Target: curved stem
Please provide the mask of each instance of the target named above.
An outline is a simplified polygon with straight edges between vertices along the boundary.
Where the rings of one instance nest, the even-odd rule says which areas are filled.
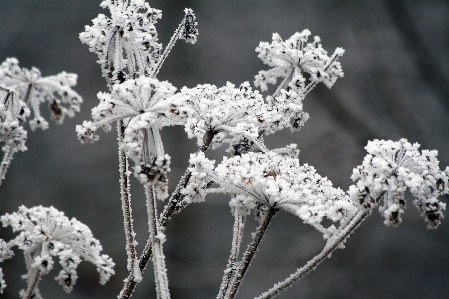
[[[286,289],[316,268],[317,266],[332,254],[334,250],[338,248],[341,244],[345,242],[350,235],[370,214],[372,210],[362,210],[364,211],[359,211],[347,225],[344,229],[341,230],[339,235],[328,241],[328,242],[320,253],[310,260],[306,265],[299,269],[289,277],[282,282],[276,284],[270,289],[259,296],[255,299],[263,299],[272,298],[278,295],[282,291]]]
[[[248,246],[247,250],[244,252],[243,257],[239,265],[238,269],[234,273],[227,289],[226,296],[225,294],[224,298],[229,299],[233,299],[236,295],[246,273],[250,264],[267,229],[270,223],[276,212],[275,208],[269,208],[261,224],[257,229],[253,237],[252,242]]]

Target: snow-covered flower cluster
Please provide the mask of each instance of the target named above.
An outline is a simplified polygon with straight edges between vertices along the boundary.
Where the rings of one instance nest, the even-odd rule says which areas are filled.
[[[93,21],[93,26],[85,26],[85,31],[80,34],[80,40],[89,46],[89,50],[98,55],[98,62],[101,66],[103,75],[110,83],[121,83],[128,79],[132,79],[142,75],[154,77],[168,53],[162,53],[162,46],[159,42],[155,25],[162,16],[162,11],[150,7],[148,3],[143,0],[104,0],[100,6],[109,9],[111,16],[100,14]],[[191,9],[185,9],[185,17],[176,35],[176,39],[183,39],[190,43],[195,43],[198,34],[196,19]],[[168,52],[172,48],[172,44],[168,49]]]
[[[260,71],[255,78],[255,85],[260,86],[263,91],[268,89],[267,84],[276,84],[277,78],[281,77],[285,79],[280,86],[281,89],[294,90],[302,97],[306,95],[317,83],[322,82],[330,89],[338,78],[343,76],[341,65],[337,60],[343,55],[344,50],[340,48],[336,49],[333,55],[329,57],[326,50],[322,48],[320,37],[315,36],[313,42],[308,43],[308,39],[311,33],[308,29],[298,32],[284,42],[278,33],[274,33],[272,37],[272,43],[265,42],[261,42],[255,51],[259,53],[258,57],[266,64],[273,68],[267,71]],[[307,73],[307,77],[303,76]]]
[[[401,216],[404,212],[405,203],[404,194],[408,187],[414,198],[413,204],[420,210],[429,228],[436,228],[441,222],[446,205],[438,200],[438,197],[449,192],[448,184],[449,168],[444,171],[440,170],[436,151],[423,150],[420,154],[419,149],[419,144],[411,144],[405,139],[396,142],[389,140],[371,140],[365,148],[369,154],[364,157],[363,164],[354,169],[351,179],[356,182],[356,186],[351,186],[350,192],[356,203],[363,208],[369,209],[377,205],[381,199],[383,203],[379,209],[385,220],[385,224],[396,226],[402,222]]]
[[[82,260],[88,261],[97,267],[100,277],[100,284],[105,284],[114,273],[114,264],[111,258],[105,254],[101,254],[102,248],[98,240],[94,238],[89,228],[74,218],[70,220],[61,212],[52,207],[48,208],[40,206],[29,208],[21,206],[18,211],[11,214],[6,214],[0,218],[4,227],[11,226],[14,232],[19,232],[18,236],[6,243],[2,241],[0,248],[0,261],[13,256],[10,249],[16,246],[24,252],[27,269],[27,273],[24,277],[29,283],[34,279],[39,280],[40,276],[46,274],[52,269],[54,264],[53,257],[58,257],[62,269],[56,279],[66,292],[70,292],[77,280],[77,274],[76,269]],[[41,298],[36,287],[34,290],[35,298]]]
[[[65,116],[73,117],[75,112],[79,112],[82,98],[71,88],[76,85],[77,75],[75,74],[63,72],[54,76],[42,77],[40,71],[34,67],[30,69],[20,68],[16,58],[7,58],[0,66],[0,87],[14,91],[20,99],[23,102],[33,111],[33,119],[29,121],[30,127],[33,131],[37,128],[48,129],[48,122],[42,117],[38,106],[44,102],[48,102],[51,113],[58,124],[62,123]],[[68,105],[65,108],[64,104]]]
[[[83,143],[96,141],[99,137],[95,133],[98,128],[102,128],[108,132],[111,128],[111,122],[122,121],[126,127],[124,139],[124,145],[128,154],[136,163],[136,174],[143,184],[149,181],[162,181],[166,178],[165,174],[169,169],[170,158],[164,151],[161,137],[159,131],[162,127],[185,123],[188,109],[184,103],[188,97],[180,93],[176,93],[176,88],[168,82],[146,77],[142,77],[134,80],[127,80],[121,84],[114,85],[112,93],[99,93],[100,104],[91,110],[93,121],[86,121],[76,127],[78,137]]]
[[[440,224],[445,206],[437,198],[449,191],[449,167],[444,172],[439,169],[436,151],[418,151],[419,146],[402,139],[398,142],[379,140],[370,141],[366,148],[368,153],[362,165],[353,170],[352,178],[356,183],[346,192],[334,187],[329,179],[319,175],[313,166],[299,163],[297,144],[271,150],[264,144],[264,136],[286,128],[298,131],[310,117],[303,109],[304,98],[321,81],[329,88],[344,74],[339,61],[345,50],[337,48],[331,56],[324,50],[318,35],[309,43],[310,30],[299,31],[285,41],[275,32],[271,43],[261,42],[257,48],[258,57],[271,68],[255,75],[255,91],[247,81],[238,86],[228,82],[222,87],[203,83],[192,88],[183,87],[179,92],[171,83],[155,78],[177,40],[182,39],[194,45],[198,35],[196,17],[191,9],[184,9],[184,18],[165,48],[159,43],[155,23],[163,16],[160,10],[151,8],[145,0],[103,0],[101,7],[109,10],[110,16],[99,14],[79,37],[97,57],[110,92],[98,92],[99,103],[92,111],[92,120],[75,127],[80,143],[91,143],[99,139],[97,129],[110,131],[113,123],[117,123],[121,190],[129,274],[119,298],[130,298],[136,284],[142,281],[142,272],[152,255],[157,298],[169,298],[168,280],[163,251],[164,231],[167,220],[190,203],[203,201],[209,193],[231,194],[230,204],[235,220],[231,253],[217,298],[234,298],[251,261],[274,215],[281,210],[293,214],[322,233],[326,241],[323,251],[286,280],[269,291],[270,296],[287,287],[317,266],[337,248],[341,248],[348,237],[378,205],[387,225],[399,225],[405,204],[404,195],[407,187],[415,198],[414,203],[425,217],[429,228],[435,228]],[[13,256],[12,248],[16,246],[25,252],[28,287],[22,297],[41,298],[37,285],[42,275],[47,274],[54,267],[54,257],[58,257],[62,269],[56,279],[69,293],[77,279],[77,266],[83,259],[94,264],[100,274],[100,283],[105,283],[114,272],[112,259],[101,253],[102,248],[87,226],[74,219],[70,220],[56,209],[39,206],[29,209],[22,205],[18,212],[1,216],[2,226],[10,226],[19,235],[9,242],[0,240],[0,262]],[[49,123],[40,115],[39,104],[48,102],[54,118],[59,124],[66,115],[73,116],[82,100],[71,88],[76,84],[76,75],[64,73],[44,78],[37,69],[20,69],[16,58],[8,58],[0,67],[0,141],[6,142],[4,159],[0,164],[0,183],[14,152],[25,149],[26,133],[22,126],[32,111],[31,129],[47,128]],[[197,139],[198,151],[190,156],[189,165],[160,216],[156,199],[168,198],[168,173],[170,169],[170,156],[165,152],[161,135],[162,127],[183,125],[188,137]],[[142,256],[138,258],[131,205],[129,158],[135,162],[134,173],[144,188],[147,206],[149,237]],[[246,217],[253,210],[260,223],[240,261],[239,257]],[[226,157],[217,165],[204,154],[210,148],[215,149],[224,143],[228,144],[231,157]],[[281,81],[273,94],[264,96],[269,84],[276,84],[279,77]],[[0,292],[6,287],[0,267]]]
[[[245,213],[260,205],[289,212],[301,218],[304,222],[313,226],[328,237],[329,230],[321,225],[324,218],[335,222],[348,219],[357,211],[356,207],[341,189],[333,187],[331,182],[326,178],[319,175],[313,167],[306,164],[301,166],[297,159],[282,156],[273,152],[261,153],[250,152],[237,156],[226,158],[212,170],[213,163],[206,158],[203,153],[192,156],[190,162],[194,166],[195,178],[192,182],[198,186],[198,178],[205,182],[212,181],[220,185],[220,191],[236,195],[230,205]],[[206,191],[204,186],[196,189]],[[196,191],[189,187],[186,191]]]
[[[4,151],[8,150],[17,151],[24,151],[27,149],[25,145],[27,137],[27,132],[22,125],[26,120],[30,113],[28,106],[24,102],[20,100],[15,92],[11,90],[0,87],[1,100],[0,101],[0,140],[6,144]]]
[[[302,103],[305,97],[318,83],[322,82],[330,89],[338,78],[344,75],[340,62],[337,60],[344,54],[344,50],[340,48],[336,49],[333,55],[329,56],[323,48],[319,37],[315,36],[313,42],[308,43],[308,39],[311,34],[307,29],[301,32],[297,32],[284,42],[277,33],[273,34],[272,43],[265,42],[261,42],[255,51],[259,53],[258,57],[272,69],[261,71],[255,77],[254,83],[256,87],[260,87],[262,91],[268,91],[268,84],[276,84],[279,77],[284,78],[273,95],[267,97],[267,102],[280,113],[285,114],[280,122],[275,123],[265,132],[269,134],[287,127],[293,130],[299,130],[305,123],[309,119],[309,115],[303,111]]]
[[[203,146],[206,134],[210,134],[214,136],[212,143],[213,147],[217,147],[225,142],[231,144],[238,143],[243,139],[251,140],[253,142],[257,142],[257,138],[268,128],[274,123],[282,122],[282,115],[270,107],[265,103],[262,95],[256,90],[252,90],[248,82],[243,83],[239,88],[229,82],[224,86],[218,89],[216,86],[208,84],[200,85],[194,88],[184,88],[180,91],[189,97],[187,104],[192,108],[187,122],[185,126],[185,130],[189,138],[196,138],[199,146]],[[260,147],[264,147],[261,143]]]
[[[134,78],[138,75],[146,74],[147,75],[151,74],[161,54],[162,47],[158,40],[155,24],[162,16],[161,11],[150,7],[148,3],[143,0],[106,0],[101,3],[101,7],[110,9],[111,18],[101,13],[93,21],[93,26],[85,26],[85,31],[80,34],[80,41],[88,45],[90,51],[97,54],[99,59],[98,62],[101,66],[104,77],[109,81],[116,82],[122,82],[127,79]]]

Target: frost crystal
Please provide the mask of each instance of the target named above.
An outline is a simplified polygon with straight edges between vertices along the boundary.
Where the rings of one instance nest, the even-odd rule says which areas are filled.
[[[114,82],[122,82],[129,78],[134,78],[138,75],[147,74],[151,74],[159,58],[162,46],[158,43],[157,30],[156,32],[155,24],[162,15],[161,11],[150,7],[149,4],[142,0],[106,0],[101,3],[101,8],[109,8],[111,17],[100,14],[96,18],[92,20],[93,26],[85,26],[85,32],[80,33],[80,40],[89,46],[90,51],[97,54],[99,59],[98,62],[102,67],[103,77]]]
[[[37,270],[40,275],[47,274],[53,267],[53,257],[59,257],[59,262],[62,268],[56,279],[66,292],[71,291],[77,279],[77,275],[76,268],[82,259],[95,265],[100,275],[100,283],[105,284],[108,279],[114,274],[114,264],[109,256],[101,254],[102,248],[98,240],[94,238],[89,228],[74,218],[70,220],[61,212],[52,207],[48,208],[40,206],[34,207],[29,209],[21,205],[18,212],[10,214],[6,214],[0,218],[4,226],[11,226],[14,232],[19,232],[18,236],[7,243],[3,242],[1,247],[0,256],[0,260],[12,257],[8,252],[14,245],[24,251],[27,268],[28,272],[25,278],[30,279],[35,275]],[[34,293],[39,293],[36,288]]]
[[[326,51],[322,48],[320,39],[317,35],[312,43],[307,43],[309,37],[311,33],[306,29],[300,33],[296,33],[284,42],[277,33],[273,33],[272,43],[261,42],[256,50],[259,54],[258,57],[272,68],[267,71],[260,71],[255,78],[255,85],[260,87],[264,92],[268,88],[267,84],[276,84],[277,78],[280,77],[286,78],[280,88],[294,90],[301,96],[305,96],[317,83],[322,82],[330,89],[338,77],[342,77],[343,74],[340,63],[336,60],[345,53],[342,48],[337,48],[332,56],[328,56]],[[307,73],[308,77],[304,77],[303,73]],[[309,81],[309,84],[305,84]]]
[[[75,112],[79,112],[82,99],[71,87],[76,85],[77,75],[63,72],[54,76],[42,77],[40,71],[36,68],[27,69],[19,67],[17,58],[9,58],[0,65],[0,86],[14,90],[19,97],[26,105],[30,107],[35,117],[29,122],[32,130],[37,128],[48,129],[48,123],[41,115],[39,109],[39,105],[44,102],[48,102],[53,117],[58,124],[62,123],[65,116],[73,117]],[[61,104],[68,104],[67,108]]]
[[[371,140],[365,148],[369,154],[364,158],[363,164],[354,169],[351,179],[356,182],[356,186],[351,186],[350,192],[357,204],[364,208],[371,208],[378,204],[375,199],[383,200],[383,204],[379,209],[385,220],[385,224],[396,226],[402,222],[401,216],[404,212],[405,203],[404,196],[407,186],[415,198],[414,205],[419,209],[427,224],[427,228],[436,228],[444,217],[442,212],[446,205],[438,201],[438,197],[448,193],[448,186],[449,168],[444,171],[440,170],[436,151],[423,150],[421,154],[418,149],[420,144],[411,144],[405,138],[397,142],[389,140]]]

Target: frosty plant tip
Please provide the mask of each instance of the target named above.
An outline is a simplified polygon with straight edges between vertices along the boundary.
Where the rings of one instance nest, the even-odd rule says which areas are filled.
[[[157,298],[171,298],[163,245],[166,226],[173,215],[180,212],[191,203],[208,203],[207,195],[214,192],[229,195],[229,203],[234,220],[233,234],[228,261],[224,268],[221,284],[217,286],[217,298],[230,299],[236,296],[252,261],[271,222],[285,212],[291,213],[321,233],[326,242],[322,250],[296,271],[256,298],[272,298],[312,271],[337,249],[343,249],[348,236],[377,208],[388,225],[396,226],[401,223],[405,205],[405,193],[408,188],[416,206],[430,228],[436,228],[441,222],[446,205],[437,199],[448,192],[449,168],[440,170],[436,151],[419,150],[419,145],[407,141],[373,140],[365,147],[368,153],[360,166],[355,168],[351,177],[355,184],[346,191],[334,186],[330,180],[320,175],[312,165],[298,163],[298,145],[292,144],[271,148],[265,144],[264,137],[284,129],[299,131],[310,117],[303,109],[306,96],[321,82],[330,89],[343,74],[339,59],[345,51],[338,47],[331,55],[324,49],[318,36],[311,38],[310,30],[295,33],[285,41],[275,32],[271,42],[261,42],[256,49],[258,56],[268,67],[255,75],[254,88],[248,81],[237,85],[230,82],[221,87],[209,84],[177,88],[168,81],[162,81],[156,76],[179,38],[193,45],[198,37],[196,17],[191,9],[185,8],[183,18],[165,47],[159,42],[156,25],[163,13],[142,0],[106,0],[100,4],[109,14],[99,14],[78,37],[97,57],[109,91],[98,93],[99,104],[92,110],[92,118],[75,127],[78,137],[83,144],[99,141],[99,129],[109,132],[113,124],[117,125],[119,172],[128,274],[118,298],[130,298],[137,285],[143,280],[142,273],[151,259],[153,266]],[[17,213],[7,214],[1,218],[3,224],[20,233],[14,240],[0,242],[0,262],[12,256],[11,247],[17,246],[26,253],[28,289],[22,293],[22,297],[40,296],[37,285],[42,275],[48,273],[54,264],[53,257],[58,256],[63,269],[55,279],[69,292],[77,279],[76,268],[82,258],[96,265],[103,284],[113,273],[112,262],[106,255],[100,255],[101,248],[87,227],[74,219],[70,220],[53,208],[40,207],[30,208],[20,207]],[[23,126],[32,111],[34,118],[30,123],[31,128],[47,128],[47,123],[40,115],[38,104],[49,102],[53,116],[58,122],[79,109],[80,98],[71,88],[75,83],[76,75],[64,73],[55,76],[42,78],[37,70],[19,69],[17,59],[7,59],[0,68],[0,137],[4,144],[5,155],[0,174],[4,177],[13,153],[25,149],[26,132]],[[189,164],[174,190],[167,190],[171,158],[164,148],[161,129],[168,126],[183,126],[188,138],[197,139],[197,150],[190,155]],[[132,213],[130,176],[132,172],[142,186],[146,200],[149,236],[142,239],[146,246],[139,257]],[[259,223],[246,247],[242,244],[247,216],[253,212]],[[226,144],[228,156],[216,162],[208,159],[208,151],[216,149]],[[158,215],[158,205],[165,201],[162,213]],[[269,85],[275,85],[273,93],[269,92]],[[0,271],[1,288],[5,282]],[[133,161],[133,173],[130,169],[129,160]]]

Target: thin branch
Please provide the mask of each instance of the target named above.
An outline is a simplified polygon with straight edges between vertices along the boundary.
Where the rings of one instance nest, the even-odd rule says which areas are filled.
[[[276,212],[275,208],[269,208],[265,216],[261,225],[257,229],[257,230],[253,236],[253,240],[248,246],[247,250],[244,252],[243,257],[240,263],[239,262],[239,267],[232,277],[231,281],[228,286],[226,296],[223,298],[229,299],[233,299],[236,295],[246,273],[250,264],[267,229],[272,219]]]
[[[147,210],[149,218],[148,223],[149,227],[150,239],[152,244],[153,258],[153,264],[156,287],[157,297],[159,299],[169,299],[170,297],[168,286],[167,270],[165,264],[165,257],[163,253],[162,243],[164,239],[164,235],[158,222],[158,218],[156,204],[155,188],[153,183],[148,183],[144,185],[147,204]]]
[[[186,187],[189,182],[191,175],[187,168],[185,173],[180,180],[176,188],[173,192],[166,206],[165,206],[160,218],[159,223],[161,230],[165,228],[169,219],[171,218],[173,214],[178,213],[188,205],[180,200],[182,195],[181,193],[182,189]],[[121,299],[126,299],[130,298],[137,284],[134,280],[132,272],[125,281],[124,286],[118,298]],[[140,257],[139,262],[139,268],[142,273],[145,269],[148,262],[152,255],[152,244],[151,239],[148,239],[144,249]],[[208,150],[211,144],[214,137],[217,132],[212,131],[207,133],[204,137],[204,143],[200,150],[200,151],[205,152]]]
[[[125,150],[123,148],[123,142],[125,134],[125,128],[123,120],[119,120],[117,127],[119,144],[119,160],[120,182],[122,209],[124,220],[124,225],[126,240],[126,249],[128,257],[128,270],[135,275],[133,279],[138,281],[141,279],[140,270],[137,263],[137,258],[135,234],[133,227],[133,223],[131,203],[129,168],[128,157]]]
[[[157,64],[154,69],[154,70],[150,75],[151,78],[155,78],[156,76],[159,72],[164,62],[171,50],[174,46],[176,42],[179,38],[179,33],[184,23],[184,18],[183,20],[175,31],[165,49],[163,53],[159,59]]]
[[[259,296],[255,299],[263,299],[272,298],[278,295],[282,291],[286,289],[316,268],[317,266],[332,254],[334,250],[338,248],[350,235],[370,214],[372,210],[364,210],[358,212],[348,224],[344,229],[342,229],[339,235],[326,244],[322,251],[307,263],[306,265],[299,269],[284,281],[276,284],[270,289]]]
[[[5,178],[6,174],[7,171],[13,156],[15,152],[15,150],[8,146],[5,146],[6,150],[5,150],[3,158],[0,165],[0,186]]]
[[[234,209],[234,220],[235,218],[233,229],[233,237],[232,242],[231,251],[225,271],[223,276],[222,281],[217,299],[224,299],[224,296],[229,285],[230,280],[232,276],[237,269],[237,261],[242,241],[243,233],[246,219],[246,215],[241,215],[237,209]]]

